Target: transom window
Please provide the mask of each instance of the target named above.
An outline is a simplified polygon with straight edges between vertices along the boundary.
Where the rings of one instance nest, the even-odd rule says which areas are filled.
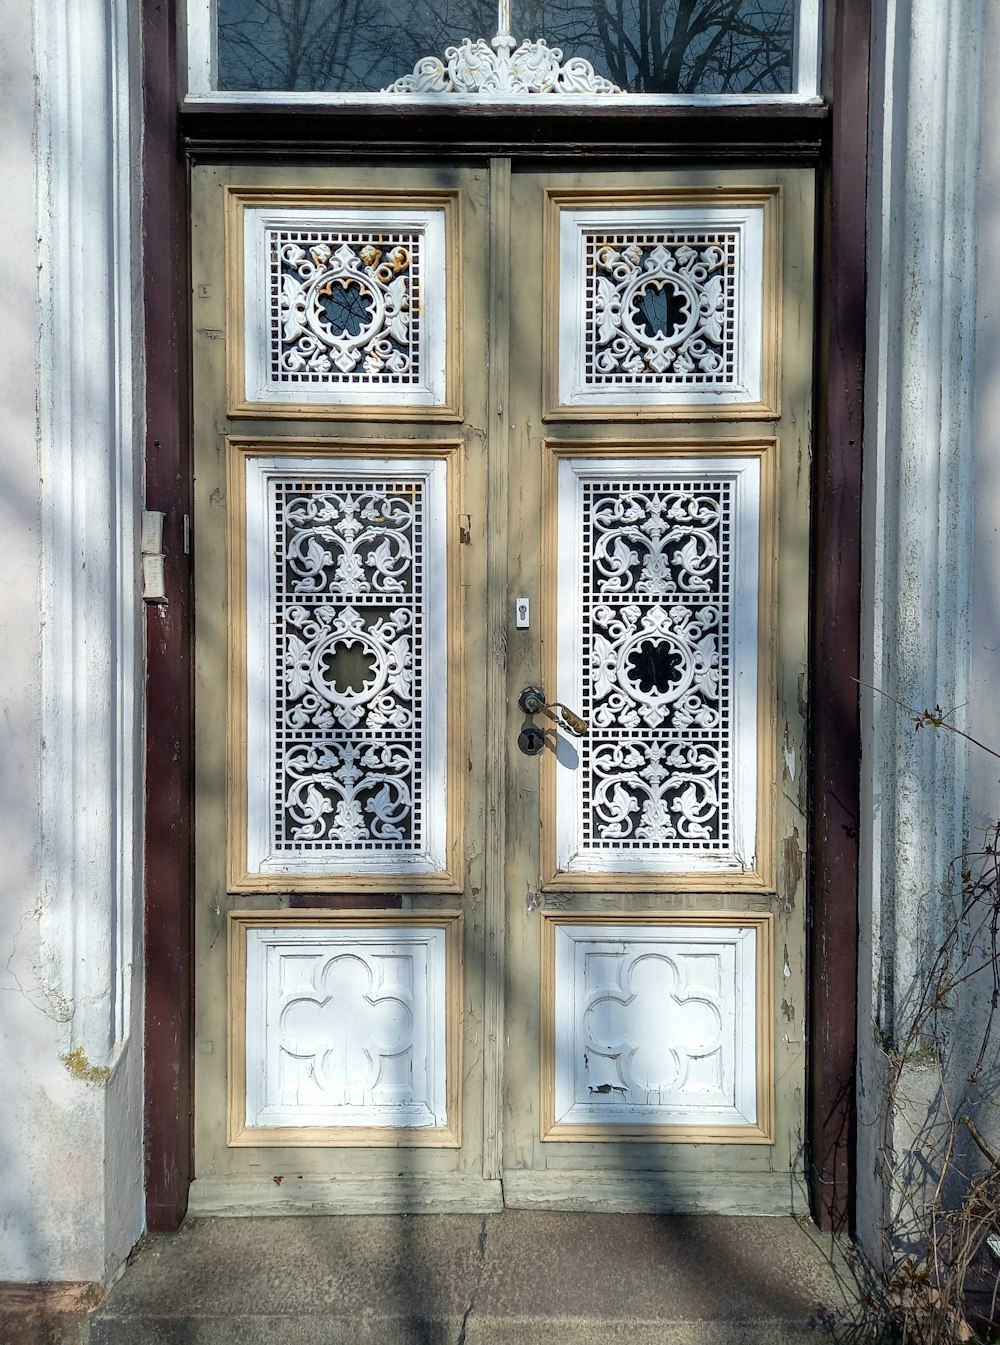
[[[499,0],[397,0],[189,0],[190,93],[195,94],[293,93],[369,99],[451,94],[506,98],[554,94],[584,97],[610,94],[675,99],[780,100],[814,98],[817,92],[819,0]]]

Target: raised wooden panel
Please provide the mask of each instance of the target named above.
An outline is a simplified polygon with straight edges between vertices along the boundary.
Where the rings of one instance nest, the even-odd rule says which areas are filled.
[[[564,418],[618,417],[667,418],[762,416],[778,413],[777,229],[779,193],[774,191],[636,195],[595,198],[579,193],[549,193],[547,274],[555,291],[549,311],[547,414]]]
[[[543,935],[544,1053],[543,1095],[546,1139],[614,1139],[628,1133],[640,1137],[767,1142],[770,1130],[770,1064],[769,1027],[770,918],[766,916],[577,916],[545,914]]]
[[[326,417],[455,418],[458,401],[457,333],[459,289],[456,193],[440,193],[427,197],[273,193],[265,194],[228,190],[230,414]]]
[[[561,446],[553,469],[556,514],[549,610],[555,652],[555,699],[579,709],[590,730],[581,739],[561,739],[547,763],[548,807],[547,881],[556,885],[653,884],[759,886],[768,880],[770,822],[760,799],[773,777],[769,733],[771,620],[769,570],[771,556],[770,465],[764,445],[728,452],[722,443],[705,452],[667,444],[637,451],[611,444],[586,454]]]
[[[454,608],[455,556],[448,539],[458,518],[449,509],[451,452],[440,446],[418,458],[382,450],[337,453],[232,444],[232,500],[244,503],[242,519],[234,509],[232,544],[232,692],[230,871],[233,890],[345,886],[452,885],[461,789],[457,769],[449,770],[460,698],[448,696],[458,664],[448,616]]]
[[[230,915],[230,1019],[231,1023],[230,1144],[427,1144],[450,1146],[458,1143],[457,1040],[460,994],[458,975],[459,915],[341,914],[274,912]]]

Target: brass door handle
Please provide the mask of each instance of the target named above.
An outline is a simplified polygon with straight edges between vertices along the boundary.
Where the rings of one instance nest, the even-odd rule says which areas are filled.
[[[589,730],[588,722],[559,702],[547,703],[543,689],[536,685],[529,685],[522,690],[518,698],[518,706],[527,715],[545,714],[558,726],[576,736],[584,736]]]

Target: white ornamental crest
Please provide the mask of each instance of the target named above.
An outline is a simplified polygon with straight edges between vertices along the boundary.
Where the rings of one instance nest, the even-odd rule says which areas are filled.
[[[518,45],[510,32],[510,0],[498,0],[498,32],[492,41],[464,39],[459,45],[446,48],[444,60],[433,56],[425,57],[417,62],[412,73],[397,80],[381,91],[388,94],[464,94],[492,96],[509,96],[547,94],[594,95],[622,94],[622,90],[596,72],[590,62],[579,56],[564,60],[561,48],[550,48],[544,40],[525,41]]]

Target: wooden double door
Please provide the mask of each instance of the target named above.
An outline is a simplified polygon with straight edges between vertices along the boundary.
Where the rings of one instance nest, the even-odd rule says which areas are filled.
[[[562,1208],[782,1210],[797,1199],[804,1111],[805,745],[812,316],[813,177],[804,170],[533,172],[500,161],[404,168],[196,166],[192,178],[196,628],[196,1211]]]

